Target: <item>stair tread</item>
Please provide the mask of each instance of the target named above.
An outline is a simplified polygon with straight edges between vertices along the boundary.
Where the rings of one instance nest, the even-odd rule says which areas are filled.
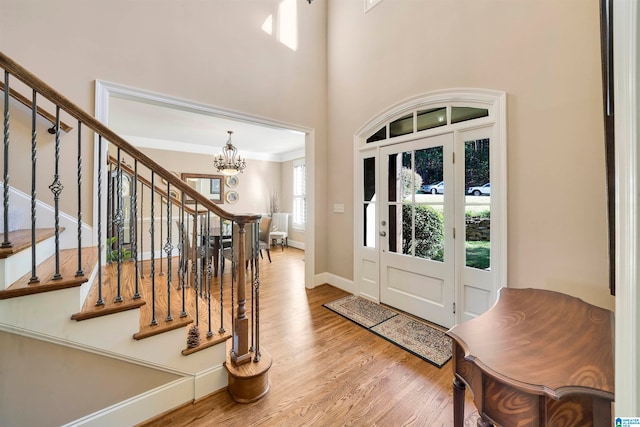
[[[140,331],[134,335],[134,339],[144,339],[167,331],[185,327],[185,344],[186,346],[188,326],[195,322],[195,307],[196,299],[199,299],[199,320],[198,325],[201,337],[200,344],[194,348],[186,348],[181,352],[185,356],[226,341],[231,337],[231,321],[228,315],[224,316],[224,329],[222,333],[212,326],[212,336],[207,337],[208,329],[208,315],[206,299],[195,295],[194,288],[190,286],[185,289],[185,308],[190,314],[180,318],[183,298],[182,289],[178,287],[177,268],[173,268],[172,283],[167,287],[167,276],[156,274],[156,325],[150,325],[152,319],[150,298],[152,285],[150,275],[142,280],[145,297],[149,303],[141,310],[140,321]],[[212,315],[213,323],[220,318],[219,301],[212,299]],[[166,320],[167,312],[167,288],[171,290],[171,313],[173,320]]]
[[[155,285],[156,300],[155,303],[157,324],[152,325],[152,310],[151,303],[146,309],[141,311],[140,320],[140,331],[134,335],[134,339],[143,339],[168,331],[184,327],[194,322],[194,319],[191,315],[181,316],[182,306],[182,290],[177,288],[177,275],[172,275],[173,283],[167,286],[167,275],[156,274]],[[143,292],[147,300],[151,302],[152,286],[152,281],[150,276],[146,276],[141,282],[143,286]],[[167,320],[167,292],[169,286],[171,298],[171,314],[172,320]],[[193,308],[186,303],[186,309]]]
[[[39,281],[29,284],[32,273],[30,272],[24,275],[5,290],[0,290],[0,299],[4,299],[39,293],[79,286],[86,282],[97,263],[97,258],[98,252],[96,247],[82,248],[82,268],[84,275],[80,276],[76,276],[77,268],[77,259],[78,249],[69,249],[61,250],[59,254],[60,268],[61,279],[53,279],[55,272],[55,256],[51,256],[39,265],[36,271]]]
[[[12,246],[7,248],[0,248],[0,259],[7,258],[31,246],[32,230],[30,229],[23,229],[9,232],[8,235],[8,239]],[[55,235],[55,228],[36,228],[35,239],[37,244],[38,243]],[[4,242],[5,233],[0,233],[0,242]],[[64,227],[60,227],[59,232],[64,231]]]
[[[180,328],[185,328],[185,347],[181,353],[186,356],[231,339],[231,325],[229,316],[224,316],[224,331],[212,330],[212,334],[208,337],[206,298],[196,297],[192,286],[187,288],[185,294],[185,306],[187,311],[195,314],[195,300],[199,299],[200,308],[199,315],[200,344],[193,348],[186,348],[187,326],[194,323],[195,317],[191,315],[181,316],[182,306],[182,291],[177,286],[178,281],[175,272],[173,282],[168,288],[165,274],[156,274],[156,324],[151,326],[151,278],[147,276],[139,282],[139,297],[135,299],[135,262],[121,262],[121,293],[122,301],[116,303],[117,285],[117,262],[102,266],[102,295],[103,305],[95,305],[98,298],[97,280],[91,289],[80,312],[73,314],[71,318],[78,321],[94,318],[123,311],[140,308],[139,331],[132,338],[139,340]],[[0,299],[4,299],[79,286],[87,281],[98,262],[98,247],[82,248],[82,267],[84,275],[76,277],[77,267],[77,249],[62,249],[59,254],[61,279],[53,280],[55,272],[55,256],[51,256],[38,265],[36,272],[39,282],[30,283],[31,272],[27,273],[5,290],[0,290]],[[0,258],[6,258],[31,246],[31,230],[10,231],[11,248],[0,248]],[[42,241],[55,235],[55,228],[36,230],[36,241]],[[167,289],[171,290],[171,306],[172,320],[167,320]],[[212,319],[220,319],[218,302],[212,299]]]
[[[87,297],[81,311],[72,315],[71,318],[78,321],[90,319],[106,315],[139,308],[147,302],[140,296],[136,298],[135,291],[135,263],[131,262],[122,262],[120,267],[121,273],[120,300],[116,301],[118,295],[117,288],[117,281],[118,267],[117,263],[113,263],[102,266],[102,284],[101,295],[99,295],[98,280],[96,280]],[[98,305],[99,296],[101,296],[102,304]]]

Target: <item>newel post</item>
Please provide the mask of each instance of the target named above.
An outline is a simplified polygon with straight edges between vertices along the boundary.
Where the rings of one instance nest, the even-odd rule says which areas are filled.
[[[250,361],[251,357],[249,350],[249,320],[246,315],[246,280],[244,267],[246,262],[245,255],[245,233],[246,235],[245,223],[238,223],[238,256],[237,269],[238,273],[237,292],[237,307],[233,333],[233,349],[231,355],[231,360],[234,365],[237,366]]]
[[[257,330],[258,322],[250,324],[250,320],[247,315],[247,288],[246,279],[248,262],[247,257],[247,249],[251,249],[251,262],[254,263],[255,250],[253,246],[246,248],[249,240],[251,245],[257,243],[247,237],[246,222],[238,221],[238,238],[234,241],[238,254],[233,256],[238,260],[236,264],[237,272],[237,308],[235,315],[233,333],[233,347],[224,365],[228,373],[228,392],[235,401],[241,403],[248,403],[257,401],[268,393],[270,386],[268,372],[272,364],[271,355],[263,348],[252,347],[250,349],[249,343],[251,336],[256,336],[256,343],[259,335]],[[250,286],[256,286],[256,294],[259,287],[259,280],[257,276],[257,267],[252,264]],[[258,302],[252,299],[251,316],[254,320],[258,318]]]

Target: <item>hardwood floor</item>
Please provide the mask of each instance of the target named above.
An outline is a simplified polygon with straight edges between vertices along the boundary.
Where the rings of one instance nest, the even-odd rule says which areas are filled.
[[[261,292],[261,345],[273,356],[273,365],[269,373],[271,388],[266,397],[252,404],[238,404],[223,390],[142,424],[146,426],[414,426],[453,426],[452,375],[451,361],[439,369],[325,308],[322,304],[344,296],[346,292],[325,284],[309,290],[304,287],[304,252],[287,247],[282,253],[278,248],[271,251],[273,262],[269,264],[266,257],[260,262]],[[476,426],[477,411],[467,396],[465,425]]]

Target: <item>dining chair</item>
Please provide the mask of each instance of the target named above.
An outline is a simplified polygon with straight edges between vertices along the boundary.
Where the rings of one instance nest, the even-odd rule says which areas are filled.
[[[272,224],[269,239],[270,244],[277,244],[279,240],[283,251],[285,246],[288,246],[288,213],[272,213]]]
[[[260,257],[263,258],[262,251],[263,249],[266,250],[269,262],[271,263],[270,248],[269,232],[271,228],[272,218],[268,216],[263,216],[260,221],[259,232],[259,247]]]

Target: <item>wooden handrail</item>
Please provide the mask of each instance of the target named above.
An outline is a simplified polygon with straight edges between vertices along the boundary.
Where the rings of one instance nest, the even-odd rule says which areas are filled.
[[[103,137],[109,142],[123,150],[143,165],[194,199],[204,208],[225,219],[231,220],[240,224],[253,223],[258,221],[262,215],[256,214],[233,214],[224,210],[184,182],[117,134],[98,120],[87,113],[36,76],[0,51],[0,66],[46,98],[63,109],[70,115]]]
[[[133,177],[135,175],[135,171],[127,164],[121,162],[120,165],[121,169]],[[137,178],[143,185],[150,189],[152,188],[151,182],[147,179],[139,175],[138,174]],[[154,184],[153,188],[155,193],[159,194],[161,197],[166,198],[166,192],[159,186]],[[169,198],[172,204],[177,206],[181,206],[181,200],[171,196]],[[118,164],[118,160],[110,154],[108,158],[108,163],[116,165]],[[196,213],[195,209],[191,209],[189,206],[185,206],[185,211],[191,215],[195,215]]]
[[[38,114],[50,122],[53,126],[48,130],[50,134],[51,133],[55,133],[55,126],[56,120],[55,115],[45,110],[38,106],[36,106],[36,113]],[[9,90],[9,95],[16,100],[27,107],[32,109],[32,102],[28,98],[11,88]],[[60,127],[63,131],[69,133],[73,128],[62,121],[60,121]],[[5,90],[5,83],[0,81],[0,92]]]

